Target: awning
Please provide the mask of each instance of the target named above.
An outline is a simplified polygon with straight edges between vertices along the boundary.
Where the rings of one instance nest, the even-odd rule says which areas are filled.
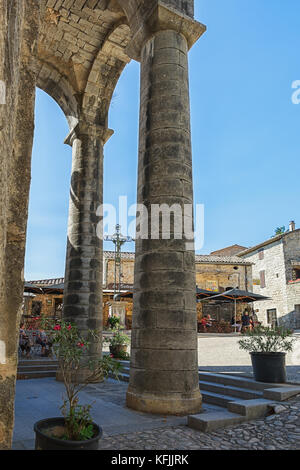
[[[60,284],[46,285],[42,287],[31,283],[29,282],[25,282],[24,285],[24,290],[25,294],[26,292],[38,294],[45,294],[49,293],[56,294],[54,293],[61,294],[62,294],[64,290],[64,284],[62,283]]]

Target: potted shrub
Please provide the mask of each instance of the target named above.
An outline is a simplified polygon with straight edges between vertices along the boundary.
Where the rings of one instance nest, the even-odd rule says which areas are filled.
[[[58,370],[64,384],[66,393],[61,407],[62,417],[49,418],[36,422],[34,426],[36,437],[35,448],[41,450],[93,450],[98,448],[98,442],[102,435],[102,429],[92,421],[91,412],[92,405],[79,405],[79,394],[90,382],[102,380],[112,373],[116,378],[121,365],[107,355],[97,361],[86,363],[84,351],[89,347],[91,340],[97,336],[96,332],[90,331],[87,339],[82,337],[74,324],[63,321],[52,323],[47,321],[46,329],[49,338],[53,345],[54,352],[58,360]],[[84,369],[86,378],[84,382],[80,383],[80,374]]]
[[[120,318],[116,316],[112,315],[110,318],[109,316],[107,322],[110,329],[114,329],[119,327],[120,323]]]
[[[127,347],[130,343],[130,340],[127,334],[121,331],[120,327],[118,327],[113,330],[113,332],[112,336],[108,337],[104,340],[104,342],[109,344],[109,348],[111,355],[115,358],[121,359],[125,359],[128,358],[127,351]]]
[[[285,363],[286,353],[292,351],[295,338],[292,338],[293,331],[282,327],[277,327],[273,329],[269,327],[259,326],[251,330],[243,333],[243,338],[238,342],[240,348],[250,352],[254,377],[256,381],[270,383],[286,383],[286,368]]]

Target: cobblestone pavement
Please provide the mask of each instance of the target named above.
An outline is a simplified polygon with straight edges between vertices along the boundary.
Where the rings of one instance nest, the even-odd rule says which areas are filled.
[[[241,424],[210,433],[205,433],[191,429],[186,426],[180,426],[156,429],[150,431],[146,431],[123,434],[102,438],[99,449],[126,450],[240,450],[300,450],[300,395],[294,399],[279,405],[276,409],[276,413],[261,419],[246,423]]]

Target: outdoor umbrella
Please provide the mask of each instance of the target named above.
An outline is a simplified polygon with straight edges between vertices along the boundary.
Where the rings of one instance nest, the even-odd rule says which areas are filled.
[[[215,295],[217,293],[212,291],[201,289],[197,287],[196,290],[196,295],[197,299],[201,299],[210,297]],[[133,298],[133,291],[128,291],[124,293],[117,294],[117,296],[124,298]]]
[[[221,293],[208,297],[209,300],[214,299],[212,300],[223,302],[234,302],[235,314],[235,325],[236,323],[236,306],[237,302],[253,302],[258,301],[269,300],[270,298],[262,295],[251,292],[246,291],[235,288],[236,289],[231,289]],[[201,300],[206,300],[205,298]],[[235,331],[236,333],[236,326]]]
[[[196,295],[197,299],[202,300],[200,299],[205,299],[210,298],[218,294],[218,292],[201,289],[197,287],[196,290]]]

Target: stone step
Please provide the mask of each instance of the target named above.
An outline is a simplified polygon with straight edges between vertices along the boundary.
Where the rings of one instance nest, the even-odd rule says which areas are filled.
[[[58,366],[58,361],[55,359],[44,359],[23,359],[19,361],[17,371],[17,380],[34,379],[49,377],[55,377]]]
[[[27,359],[29,360],[22,360],[18,362],[18,367],[29,366],[49,365],[58,366],[58,361],[54,359],[45,360],[41,359],[37,360],[33,360]]]
[[[128,368],[129,370],[130,366],[130,361],[126,360],[119,360],[119,361],[123,366]]]
[[[57,369],[58,365],[52,364],[46,364],[44,365],[23,365],[18,367],[17,372],[20,373],[24,373],[29,372],[54,370]]]
[[[206,403],[219,406],[223,408],[227,408],[228,403],[229,403],[236,400],[234,397],[223,394],[216,393],[205,390],[200,390],[201,392],[203,402]]]
[[[275,384],[260,382],[256,382],[253,378],[249,377],[243,377],[239,376],[207,372],[199,371],[199,380],[201,381],[212,382],[221,384],[225,385],[234,386],[239,388],[243,388],[262,392],[267,389],[277,387],[286,387],[290,384]]]
[[[225,410],[220,411],[210,411],[201,413],[196,415],[192,415],[188,416],[188,426],[194,429],[199,430],[203,432],[209,432],[232,425],[239,424],[247,420],[244,416]]]
[[[284,401],[300,394],[300,386],[296,386],[292,384],[287,384],[287,386],[283,387],[276,387],[272,386],[265,390],[264,390],[263,394],[264,398],[272,400],[280,401]]]
[[[200,390],[203,391],[203,390],[208,391],[227,396],[227,395],[238,398],[247,399],[251,399],[262,398],[262,392],[258,391],[250,390],[245,388],[241,388],[234,386],[221,384],[212,382],[208,382],[200,380],[199,382]]]
[[[245,400],[235,401],[227,404],[227,409],[231,412],[239,414],[246,417],[249,420],[259,418],[266,415],[272,405],[274,406],[274,402],[272,401],[261,398],[262,399]]]
[[[40,379],[41,378],[51,377],[55,377],[56,375],[56,370],[49,370],[47,371],[42,371],[22,372],[17,372],[17,380]]]
[[[121,373],[118,374],[119,379],[120,381],[129,382],[129,374],[121,372]],[[114,378],[113,374],[112,376],[111,374],[110,377]]]

